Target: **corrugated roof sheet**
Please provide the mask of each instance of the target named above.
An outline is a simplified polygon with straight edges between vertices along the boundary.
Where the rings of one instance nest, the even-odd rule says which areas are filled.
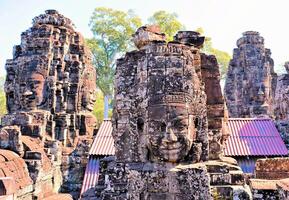
[[[226,143],[224,151],[224,156],[264,156],[283,155],[287,155],[288,151],[277,130],[272,120],[271,119],[247,118],[229,118],[228,123],[228,127],[230,135]]]
[[[114,155],[115,153],[114,140],[112,136],[112,124],[110,119],[104,119],[96,136],[94,139],[93,143],[90,150],[89,155]]]
[[[85,173],[82,185],[81,193],[80,195],[84,194],[87,190],[96,186],[98,182],[99,172],[99,159],[92,157],[91,156],[86,167]]]

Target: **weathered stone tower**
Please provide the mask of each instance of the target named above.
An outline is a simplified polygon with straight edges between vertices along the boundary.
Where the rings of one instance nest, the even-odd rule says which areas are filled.
[[[31,28],[21,34],[21,44],[14,47],[13,52],[13,59],[7,60],[6,65],[7,74],[5,88],[8,114],[2,118],[2,128],[0,134],[0,148],[16,152],[24,160],[28,167],[29,174],[33,181],[32,190],[26,190],[27,194],[18,192],[22,195],[29,195],[35,198],[43,199],[51,193],[60,191],[69,192],[77,197],[81,186],[90,143],[91,143],[96,121],[91,112],[95,101],[96,83],[96,72],[91,63],[91,53],[84,44],[84,40],[80,33],[76,32],[71,21],[54,10],[48,10],[43,14],[35,17]]]
[[[277,75],[274,71],[273,67],[274,65],[270,50],[264,47],[264,38],[260,36],[258,32],[248,31],[242,34],[244,35],[237,42],[237,47],[239,48],[234,49],[233,58],[230,62],[227,75],[224,92],[230,118],[231,117],[267,117],[273,115],[273,102],[276,85]]]
[[[220,155],[222,147],[221,142],[223,138],[222,124],[224,115],[224,104],[219,83],[219,72],[215,56],[208,56],[200,53],[200,48],[204,41],[204,37],[193,31],[179,31],[173,41],[166,44],[164,34],[160,33],[158,28],[154,26],[139,28],[133,36],[134,42],[138,49],[127,54],[118,60],[116,69],[115,96],[115,103],[113,121],[113,136],[115,141],[116,155],[111,159],[107,158],[102,161],[99,182],[95,192],[91,194],[84,194],[83,199],[143,199],[147,200],[168,199],[182,200],[201,199],[212,199],[214,190],[217,197],[221,193],[220,189],[232,195],[234,190],[230,186],[222,187],[216,187],[222,185],[234,185],[245,194],[244,199],[249,197],[244,191],[244,182],[242,174],[237,166],[223,162]],[[215,85],[216,88],[215,94],[210,92]],[[212,99],[208,100],[206,93],[210,93]],[[210,157],[216,161],[208,161]],[[231,171],[237,172],[232,176]],[[208,115],[208,106],[211,110]]]
[[[204,161],[208,159],[208,141],[207,130],[208,124],[206,114],[206,96],[204,90],[204,85],[201,79],[201,57],[197,48],[179,43],[173,42],[166,44],[163,36],[155,33],[139,29],[134,36],[135,42],[140,51],[128,53],[125,58],[118,60],[116,72],[116,85],[115,92],[116,106],[114,110],[114,134],[118,134],[121,137],[115,137],[116,153],[117,160],[131,162],[163,161],[170,162],[176,162],[183,161],[188,159],[194,162]],[[197,42],[204,39],[193,32],[180,32],[176,37],[176,41],[195,38]],[[159,36],[158,44],[151,43],[146,44],[146,39],[145,34],[149,34]],[[169,143],[175,147],[174,151],[170,151]],[[194,41],[185,41],[182,43],[189,42],[196,42]],[[189,154],[191,151],[190,158],[186,158]]]
[[[274,105],[274,113],[277,127],[288,149],[289,147],[289,97],[289,62],[286,62],[284,66],[286,70],[287,73],[282,75],[278,76],[275,94]]]

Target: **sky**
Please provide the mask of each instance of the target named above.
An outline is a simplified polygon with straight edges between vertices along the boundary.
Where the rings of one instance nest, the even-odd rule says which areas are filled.
[[[32,19],[36,16],[43,13],[48,9],[56,9],[62,14],[71,19],[76,26],[76,30],[80,32],[87,38],[93,36],[88,26],[89,20],[93,12],[96,7],[107,7],[124,11],[131,9],[142,18],[143,24],[146,24],[148,18],[156,11],[163,10],[176,13],[180,22],[184,24],[187,30],[195,30],[199,27],[203,28],[205,32],[205,36],[211,37],[214,47],[232,54],[233,48],[236,48],[236,41],[241,37],[243,32],[250,30],[257,31],[265,38],[265,47],[271,49],[272,57],[275,62],[275,67],[278,66],[280,71],[284,62],[289,60],[289,27],[288,23],[289,15],[289,0],[188,0],[89,0],[0,0],[0,76],[5,74],[5,60],[12,58],[12,50],[14,45],[20,44],[20,34],[31,26]]]

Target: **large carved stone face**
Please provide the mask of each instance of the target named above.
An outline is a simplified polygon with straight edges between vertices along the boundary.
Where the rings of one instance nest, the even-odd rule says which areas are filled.
[[[192,146],[195,136],[195,129],[193,121],[192,116],[189,115],[187,110],[185,106],[164,106],[151,107],[149,111],[148,134],[148,144],[147,146],[149,151],[150,159],[154,161],[176,162],[181,161],[187,156]]]
[[[92,111],[96,100],[95,92],[91,90],[90,91],[86,91],[84,94],[82,103],[84,107],[87,111]]]
[[[96,101],[96,82],[95,84],[96,78],[96,74],[95,69],[91,68],[93,67],[88,67],[84,75],[84,79],[82,89],[82,103],[81,103],[83,108],[88,111],[92,111],[95,103]]]
[[[34,109],[39,105],[40,105],[43,100],[43,92],[45,80],[44,76],[36,71],[33,71],[29,73],[25,73],[20,76],[20,80],[21,80],[19,87],[19,92],[20,102],[21,108],[27,110]]]

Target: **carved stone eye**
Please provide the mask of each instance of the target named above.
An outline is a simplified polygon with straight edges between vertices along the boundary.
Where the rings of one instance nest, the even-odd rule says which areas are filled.
[[[162,122],[161,122],[160,126],[160,130],[161,132],[165,132],[166,130],[166,123]]]
[[[182,131],[185,127],[185,123],[184,125],[181,121],[177,120],[178,121],[175,121],[173,125],[174,125],[174,126],[177,130]]]
[[[137,129],[139,132],[143,132],[144,126],[144,120],[142,118],[138,118],[137,121]]]

